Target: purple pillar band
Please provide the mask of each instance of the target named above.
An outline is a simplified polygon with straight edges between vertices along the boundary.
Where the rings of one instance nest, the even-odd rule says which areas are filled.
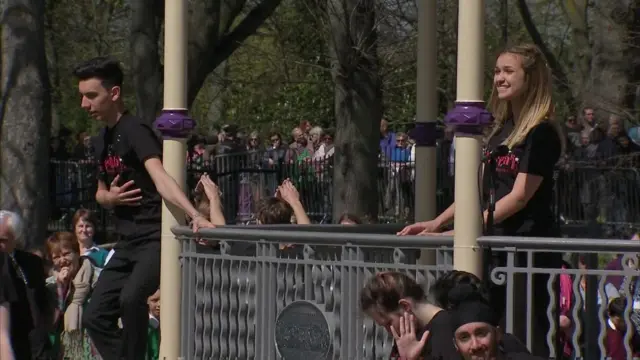
[[[434,147],[436,146],[436,141],[441,135],[436,126],[436,122],[417,122],[414,128],[409,131],[409,136],[415,141],[417,146]]]
[[[154,125],[157,130],[165,137],[176,138],[187,138],[195,127],[196,121],[189,117],[187,110],[162,110],[162,114],[155,120]]]
[[[491,125],[493,121],[493,117],[491,113],[486,110],[484,106],[484,102],[456,102],[456,106],[445,115],[445,124],[454,127],[456,134],[465,135],[482,135],[484,129]]]

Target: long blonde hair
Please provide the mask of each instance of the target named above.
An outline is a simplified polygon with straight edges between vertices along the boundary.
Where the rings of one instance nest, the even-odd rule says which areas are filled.
[[[498,57],[504,54],[513,54],[519,56],[522,62],[522,67],[525,73],[526,84],[527,88],[524,93],[524,103],[518,119],[514,119],[514,128],[503,143],[511,149],[522,143],[533,128],[543,122],[549,122],[555,127],[561,142],[562,152],[564,152],[565,142],[560,125],[552,119],[554,110],[551,87],[552,83],[550,70],[542,53],[538,47],[532,44],[522,44],[507,49],[501,52]],[[492,92],[487,107],[494,117],[494,123],[486,142],[499,132],[505,123],[512,115],[512,109],[509,101],[499,99],[495,85],[493,85]]]

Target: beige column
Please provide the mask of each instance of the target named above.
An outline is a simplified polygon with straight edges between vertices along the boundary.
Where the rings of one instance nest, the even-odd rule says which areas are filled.
[[[455,203],[454,268],[470,272],[482,277],[482,251],[477,248],[477,239],[482,233],[481,212],[479,198],[478,170],[481,164],[482,131],[491,121],[490,115],[484,110],[483,87],[485,46],[484,39],[484,12],[485,2],[481,0],[459,0],[457,76],[457,96],[456,107],[447,116],[447,123],[456,127],[455,152]]]
[[[186,139],[195,124],[187,115],[187,0],[165,0],[164,72],[164,94],[163,113],[156,121],[156,127],[164,135],[163,148],[163,165],[168,174],[176,180],[184,191],[186,184]],[[160,346],[160,360],[175,360],[181,357],[181,271],[180,260],[181,244],[171,232],[171,228],[185,222],[185,214],[171,205],[164,201],[162,211],[161,295],[162,316],[160,324],[162,339]]]
[[[418,48],[417,71],[417,105],[416,128],[410,135],[416,140],[415,159],[415,222],[430,220],[436,218],[436,187],[437,183],[436,158],[436,122],[438,113],[437,82],[437,29],[436,0],[422,0],[417,3],[419,13],[418,22]],[[435,264],[435,251],[422,250],[419,263],[426,264]]]

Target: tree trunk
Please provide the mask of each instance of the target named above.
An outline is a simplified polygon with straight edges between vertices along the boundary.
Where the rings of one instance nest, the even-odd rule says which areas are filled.
[[[517,7],[523,22],[534,44],[539,47],[541,51],[544,55],[551,70],[552,74],[555,79],[555,84],[560,91],[564,94],[565,100],[570,109],[575,113],[575,104],[574,97],[567,74],[561,63],[560,63],[544,41],[534,22],[528,7],[526,0],[517,0]]]
[[[44,29],[45,35],[45,51],[49,50],[47,55],[48,61],[48,69],[52,69],[49,73],[50,77],[51,92],[50,96],[51,100],[51,134],[57,134],[61,126],[60,119],[57,114],[56,104],[60,104],[61,93],[64,89],[61,83],[60,64],[59,66],[60,53],[59,46],[57,46],[57,42],[59,35],[55,30],[55,15],[56,6],[61,3],[54,1],[46,1]],[[49,43],[49,47],[46,46]]]
[[[635,88],[637,84],[638,74],[632,71],[638,67],[638,43],[637,34],[638,28],[635,21],[638,3],[630,4],[619,0],[608,2],[598,2],[593,9],[594,15],[588,25],[593,29],[591,49],[593,58],[591,72],[591,79],[593,86],[589,94],[585,94],[585,99],[589,105],[604,111],[599,120],[605,122],[607,121],[607,113],[623,114],[625,119],[632,119],[634,110]]]
[[[1,42],[0,54],[2,67],[0,75],[1,82],[0,89],[0,204],[1,208],[15,211],[21,214],[26,222],[25,231],[25,242],[27,246],[31,244],[40,244],[44,241],[47,228],[49,204],[48,191],[48,155],[51,120],[50,115],[50,89],[46,63],[44,29],[45,2],[40,0],[3,0],[0,10]]]
[[[189,22],[187,92],[187,104],[191,106],[209,74],[219,65],[232,55],[245,39],[254,33],[275,10],[282,0],[259,0],[246,15],[242,16],[247,6],[247,0],[234,1],[222,0],[189,1]],[[137,0],[131,2],[131,35],[132,69],[136,91],[136,99],[139,116],[148,121],[153,121],[161,107],[162,99],[161,91],[163,70],[161,64],[158,43],[163,14],[164,0]]]
[[[382,115],[382,104],[381,81],[378,71],[377,40],[375,25],[375,0],[331,0],[328,8],[332,39],[331,48],[333,58],[332,75],[335,85],[335,108],[336,124],[333,208],[334,219],[347,212],[376,219],[378,210],[377,167],[379,148],[379,125]]]
[[[256,1],[252,9],[242,18],[242,14],[246,1],[229,1],[216,0],[209,3],[205,2],[198,5],[192,4],[189,32],[188,65],[188,92],[187,99],[189,107],[193,102],[209,74],[232,55],[235,50],[240,47],[247,38],[255,33],[264,22],[276,9],[283,0],[264,0]]]
[[[215,123],[221,126],[226,123],[225,118],[226,111],[225,106],[225,98],[224,94],[227,88],[227,78],[229,71],[229,63],[225,60],[215,69],[211,76],[213,76],[211,88],[211,91],[213,98],[210,103],[206,118],[206,129],[211,132],[214,128]]]
[[[154,0],[137,0],[131,2],[131,34],[130,47],[132,55],[131,60],[131,66],[136,98],[137,115],[146,122],[153,123],[162,105],[162,82],[163,70],[160,63],[159,42],[161,20],[157,11],[158,1]]]

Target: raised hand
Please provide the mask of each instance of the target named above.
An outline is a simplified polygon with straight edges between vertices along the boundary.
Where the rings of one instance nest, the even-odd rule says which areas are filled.
[[[220,203],[220,191],[218,187],[210,178],[208,174],[203,174],[200,179],[198,186],[201,186],[205,194],[211,203]]]
[[[286,179],[278,188],[276,196],[278,196],[288,203],[291,204],[300,200],[300,196],[298,191],[290,180]]]
[[[391,331],[396,343],[396,344],[400,358],[410,360],[416,360],[420,359],[421,355],[429,334],[428,330],[422,335],[421,339],[417,339],[415,328],[416,321],[414,315],[405,312],[403,316],[400,318],[399,333],[391,325]]]
[[[69,268],[65,267],[62,267],[56,274],[56,279],[58,283],[63,284],[67,284],[69,280],[70,272],[69,273]]]
[[[141,189],[137,188],[133,188],[134,184],[133,179],[120,186],[118,184],[119,178],[120,180],[120,175],[117,175],[112,181],[109,189],[109,193],[111,198],[111,202],[116,206],[139,206],[142,199],[141,193]]]

